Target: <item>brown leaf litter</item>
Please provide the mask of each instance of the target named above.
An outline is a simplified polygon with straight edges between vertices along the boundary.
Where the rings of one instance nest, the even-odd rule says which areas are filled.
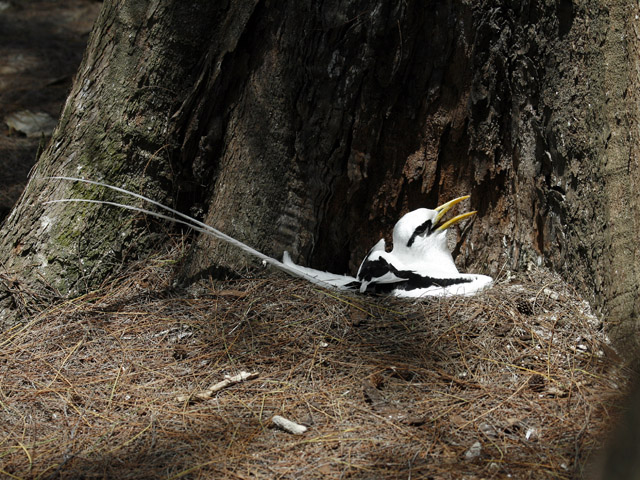
[[[586,302],[554,275],[538,269],[501,282],[476,297],[437,298],[414,302],[337,293],[275,275],[224,282],[205,282],[185,293],[174,290],[171,263],[160,257],[106,284],[98,291],[47,308],[0,335],[0,475],[7,478],[117,478],[122,479],[171,478],[297,479],[301,478],[564,479],[579,477],[600,445],[618,412],[617,402],[626,386],[626,373]],[[272,426],[275,415],[308,429],[295,436]],[[210,388],[245,371],[258,376]],[[209,391],[196,403],[192,396]]]

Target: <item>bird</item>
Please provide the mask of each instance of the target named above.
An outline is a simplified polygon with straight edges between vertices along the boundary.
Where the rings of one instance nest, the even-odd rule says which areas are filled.
[[[470,197],[466,195],[452,200],[434,209],[420,208],[407,213],[395,225],[393,231],[393,249],[387,253],[384,238],[375,244],[361,263],[356,277],[360,284],[360,292],[389,293],[395,296],[413,298],[442,295],[471,295],[493,284],[493,279],[486,275],[459,273],[447,244],[446,232],[449,227],[477,213],[473,211],[458,215],[444,222],[444,215],[455,205]]]
[[[288,252],[284,251],[282,261],[268,256],[232,237],[200,221],[144,196],[119,187],[92,180],[73,177],[55,176],[46,179],[79,182],[104,187],[143,201],[170,213],[170,215],[123,203],[99,200],[75,198],[48,200],[45,204],[69,202],[81,202],[107,205],[131,210],[188,226],[196,231],[215,237],[239,248],[251,255],[293,276],[302,278],[321,287],[370,294],[390,294],[394,296],[415,298],[438,295],[470,295],[492,284],[491,276],[459,273],[446,244],[446,228],[476,213],[475,211],[459,215],[445,222],[440,223],[445,213],[453,206],[470,196],[460,197],[444,204],[433,210],[422,208],[406,213],[396,224],[393,231],[393,249],[387,253],[384,238],[376,243],[361,263],[356,277],[325,272],[296,264],[292,260]]]
[[[371,249],[360,264],[356,277],[325,272],[298,265],[293,263],[287,251],[283,257],[283,263],[321,281],[332,285],[336,288],[350,290],[357,288],[360,293],[389,294],[398,297],[415,298],[444,295],[472,295],[493,284],[493,279],[485,275],[460,273],[447,246],[446,232],[449,227],[477,213],[476,211],[461,214],[443,222],[444,215],[455,205],[470,197],[466,195],[452,200],[434,209],[420,208],[405,214],[395,225],[393,231],[393,249],[387,253],[384,238],[378,241]]]

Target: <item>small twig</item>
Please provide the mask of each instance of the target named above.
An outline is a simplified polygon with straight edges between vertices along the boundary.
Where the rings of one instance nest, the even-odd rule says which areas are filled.
[[[214,393],[227,387],[244,381],[254,379],[258,377],[259,373],[251,373],[242,371],[238,374],[233,376],[226,375],[224,380],[211,386],[207,389],[194,395],[182,395],[177,397],[177,401],[181,403],[199,400],[206,400],[212,397]]]
[[[306,426],[298,424],[278,415],[272,417],[272,422],[279,428],[287,432],[291,433],[295,435],[300,435],[306,432],[308,428]]]

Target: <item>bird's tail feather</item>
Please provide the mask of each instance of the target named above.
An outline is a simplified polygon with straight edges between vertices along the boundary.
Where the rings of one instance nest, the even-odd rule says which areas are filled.
[[[318,270],[296,264],[291,259],[289,254],[286,250],[283,254],[283,259],[282,263],[300,272],[306,276],[315,278],[338,289],[351,290],[355,290],[359,287],[360,283],[356,278],[350,276],[331,273]]]
[[[54,180],[75,181],[103,187],[134,197],[156,206],[176,216],[171,216],[134,206],[115,202],[96,200],[72,198],[46,201],[45,204],[55,203],[76,202],[100,204],[113,206],[139,212],[176,223],[185,225],[197,231],[217,238],[237,247],[255,257],[289,274],[306,280],[314,284],[327,288],[340,288],[333,283],[324,280],[318,276],[308,273],[304,267],[298,266],[292,263],[286,264],[264,254],[238,240],[233,238],[214,228],[187,215],[142,195],[101,182],[73,177],[55,176],[46,179]]]

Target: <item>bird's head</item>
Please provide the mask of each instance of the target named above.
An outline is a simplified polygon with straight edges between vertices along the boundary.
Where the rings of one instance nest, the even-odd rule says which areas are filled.
[[[458,215],[444,222],[443,217],[453,206],[470,197],[466,195],[452,200],[434,209],[421,208],[412,211],[403,216],[396,224],[393,231],[393,248],[399,250],[424,251],[432,248],[447,249],[446,242],[446,229],[464,219],[474,215],[476,211],[469,212]]]

